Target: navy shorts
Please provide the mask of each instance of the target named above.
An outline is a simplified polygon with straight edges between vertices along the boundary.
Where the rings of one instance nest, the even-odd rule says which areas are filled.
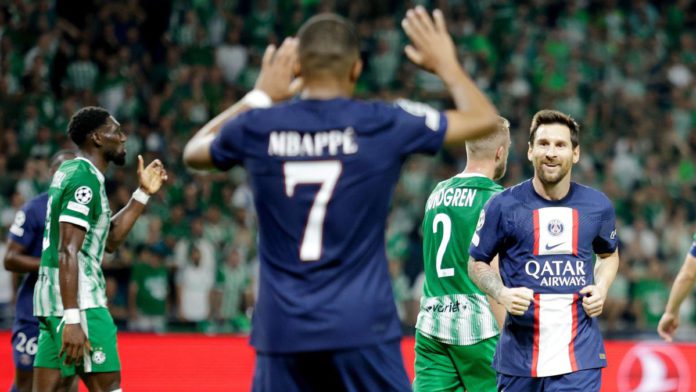
[[[514,376],[497,373],[497,387],[498,391],[513,392],[570,392],[574,391],[591,392],[599,392],[601,384],[601,368],[595,368],[578,371],[561,375],[535,378],[531,377]]]
[[[27,371],[33,371],[33,364],[38,344],[39,329],[38,322],[21,321],[17,320],[14,326],[12,336],[12,347],[14,364],[17,369]]]
[[[367,392],[373,391],[386,392],[412,391],[404,365],[399,341],[352,349],[282,354],[257,352],[252,392],[322,392],[326,391]]]

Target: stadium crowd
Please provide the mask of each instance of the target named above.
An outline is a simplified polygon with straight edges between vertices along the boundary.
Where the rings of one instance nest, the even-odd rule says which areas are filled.
[[[442,108],[449,107],[446,91],[438,79],[410,64],[401,53],[406,40],[397,23],[413,2],[346,0],[253,1],[233,0],[198,1],[12,0],[0,7],[0,236],[2,242],[19,206],[48,187],[47,161],[56,150],[71,147],[65,128],[70,115],[83,105],[101,105],[113,113],[129,134],[127,166],[113,169],[106,183],[113,211],[126,204],[135,185],[135,156],[143,153],[145,160],[162,159],[170,176],[166,188],[156,196],[122,248],[104,261],[111,312],[121,326],[134,330],[196,330],[210,332],[247,332],[254,299],[256,266],[254,205],[242,168],[225,174],[202,175],[186,170],[181,159],[183,144],[201,125],[253,87],[265,45],[293,34],[307,16],[320,11],[335,11],[356,22],[367,70],[358,84],[359,96],[389,99],[404,97]],[[582,159],[575,175],[580,182],[603,190],[616,205],[622,262],[601,321],[607,334],[654,331],[666,303],[670,286],[696,231],[696,162],[691,158],[696,146],[696,7],[693,1],[574,1],[415,1],[445,11],[463,64],[511,124],[513,142],[505,186],[532,176],[526,157],[529,124],[533,113],[542,108],[554,108],[570,114],[581,124]],[[422,280],[420,227],[425,199],[435,184],[465,167],[463,146],[433,158],[418,157],[408,162],[394,196],[387,237],[393,287],[405,328],[413,330]],[[9,326],[12,309],[12,274],[0,270],[0,328]],[[696,296],[683,307],[685,335],[696,326]]]

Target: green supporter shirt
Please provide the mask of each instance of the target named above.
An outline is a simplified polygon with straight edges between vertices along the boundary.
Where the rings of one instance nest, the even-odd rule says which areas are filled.
[[[467,266],[469,257],[468,250],[482,209],[491,196],[503,190],[501,186],[481,174],[462,173],[438,184],[426,202],[425,214],[423,222],[423,250],[425,279],[416,328],[423,334],[442,343],[458,345],[471,345],[488,338],[498,335],[499,331],[485,294],[468,277]]]
[[[155,266],[145,263],[135,263],[133,267],[131,278],[138,288],[136,298],[136,307],[141,314],[152,316],[162,316],[166,315],[166,301],[168,294],[168,271],[166,266]]]
[[[78,304],[80,309],[99,308],[107,308],[107,303],[104,278],[101,266],[110,225],[111,212],[104,186],[104,176],[91,162],[80,157],[63,163],[53,177],[48,193],[47,213],[39,274],[34,293],[34,315],[39,316],[62,316],[63,308],[58,275],[58,249],[60,237],[59,225],[62,221],[82,227],[86,232],[82,247],[78,254]]]

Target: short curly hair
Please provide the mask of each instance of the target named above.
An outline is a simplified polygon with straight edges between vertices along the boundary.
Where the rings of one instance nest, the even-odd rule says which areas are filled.
[[[89,134],[90,134],[105,123],[110,116],[109,112],[105,108],[89,106],[78,110],[72,117],[68,125],[68,134],[72,141],[78,146],[82,146],[85,142]]]

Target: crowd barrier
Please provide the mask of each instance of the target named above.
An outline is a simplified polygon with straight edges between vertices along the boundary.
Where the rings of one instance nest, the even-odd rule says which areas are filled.
[[[127,333],[119,333],[119,347],[123,369],[123,389],[128,392],[145,391],[249,391],[254,363],[254,354],[246,337],[224,335],[214,336],[191,334],[170,334],[162,335]],[[610,341],[606,343],[609,366],[604,372],[602,392],[683,392],[696,391],[696,344],[689,343],[669,344],[640,341]],[[10,332],[0,330],[0,391],[8,390],[13,376],[10,341]],[[402,345],[404,359],[409,375],[413,378],[413,338],[404,338]]]

